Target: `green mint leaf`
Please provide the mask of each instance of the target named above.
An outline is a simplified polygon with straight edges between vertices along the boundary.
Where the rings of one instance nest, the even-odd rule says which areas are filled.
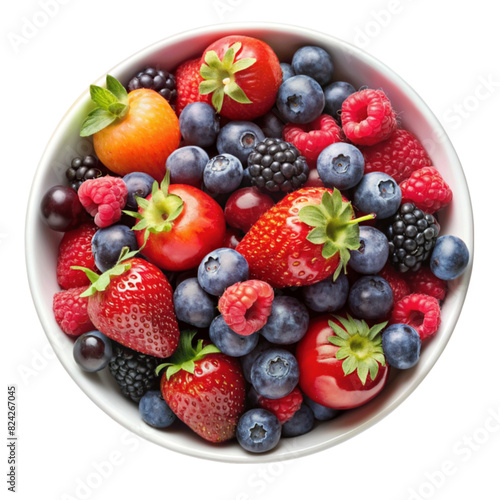
[[[119,102],[115,95],[108,90],[104,88],[94,85],[90,85],[90,96],[92,100],[96,103],[99,108],[103,109],[107,109],[111,104]]]
[[[125,115],[129,109],[128,104],[126,104],[119,102],[115,102],[117,103],[113,103],[108,106],[108,111],[113,114],[117,117],[121,117]]]
[[[80,132],[80,137],[87,137],[92,135],[98,132],[106,127],[115,121],[116,116],[104,109],[96,108],[86,117],[82,125]]]
[[[116,98],[119,102],[123,104],[128,105],[128,94],[125,88],[117,79],[110,75],[107,75],[106,80],[106,84],[107,88]]]

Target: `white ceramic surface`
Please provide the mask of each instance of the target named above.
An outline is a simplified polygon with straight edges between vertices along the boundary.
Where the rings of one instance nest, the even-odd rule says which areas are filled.
[[[87,92],[78,99],[63,118],[53,135],[39,164],[32,186],[26,221],[25,246],[28,277],[34,303],[44,330],[58,358],[74,380],[93,402],[119,423],[138,435],[168,449],[197,457],[219,461],[244,463],[277,461],[307,455],[336,445],[360,433],[387,415],[408,397],[432,368],[452,335],[465,298],[472,268],[473,244],[473,216],[466,180],[456,153],[438,120],[411,87],[382,63],[355,47],[329,35],[290,25],[246,23],[210,26],[172,36],[144,49],[107,71],[124,83],[147,64],[158,65],[170,71],[186,59],[199,56],[208,44],[225,35],[243,34],[260,38],[269,43],[283,61],[289,60],[294,51],[302,45],[320,45],[331,53],[335,66],[335,80],[349,81],[356,87],[367,86],[384,90],[390,99],[403,127],[417,135],[427,149],[433,161],[454,192],[454,200],[450,208],[440,214],[441,234],[453,234],[463,239],[470,250],[471,262],[465,273],[452,283],[442,310],[442,323],[436,336],[425,342],[419,363],[413,369],[392,374],[387,386],[379,396],[363,407],[346,412],[334,420],[320,424],[310,433],[294,438],[282,439],[277,448],[267,454],[251,454],[244,451],[235,442],[214,446],[178,425],[175,429],[155,430],[142,421],[136,405],[122,396],[107,372],[88,374],[78,368],[72,357],[73,341],[60,330],[54,319],[52,311],[52,296],[59,290],[56,280],[56,263],[57,247],[62,234],[49,230],[41,220],[39,208],[43,195],[52,185],[64,183],[64,172],[73,156],[92,153],[91,140],[80,140],[78,131],[84,117],[93,107]],[[94,83],[104,86],[104,75]]]

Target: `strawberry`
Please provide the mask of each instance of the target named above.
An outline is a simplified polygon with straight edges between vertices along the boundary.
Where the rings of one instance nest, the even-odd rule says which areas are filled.
[[[200,74],[200,69],[202,62],[200,58],[195,58],[187,61],[178,66],[175,72],[175,76],[177,84],[177,97],[175,106],[175,110],[178,116],[187,105],[194,102],[209,102],[209,96],[205,95],[200,95],[199,90],[199,86],[203,79]]]
[[[85,222],[75,229],[69,231],[64,234],[59,245],[56,269],[57,282],[61,288],[66,289],[74,288],[89,285],[89,280],[84,274],[72,268],[72,266],[80,266],[88,268],[95,272],[98,272],[91,249],[91,241],[98,228],[93,222]]]
[[[168,357],[176,350],[179,337],[179,330],[174,311],[171,286],[165,276],[157,267],[143,259],[134,257],[139,251],[130,252],[126,246],[116,265],[100,276],[88,269],[81,267],[75,268],[85,272],[92,284],[81,296],[88,297],[87,311],[90,319],[97,329],[105,335],[119,343],[136,351],[156,357]]]
[[[157,373],[167,366],[161,380],[161,390],[164,400],[176,415],[195,432],[203,438],[211,442],[218,443],[234,438],[238,420],[244,410],[245,400],[245,381],[239,362],[234,358],[224,354],[213,344],[204,344],[204,340],[198,340],[196,347],[193,347],[193,338],[196,332],[186,331],[181,334],[179,346],[169,362],[158,366]]]
[[[273,107],[279,87],[282,82],[282,72],[278,58],[269,45],[262,41],[255,38],[246,36],[233,35],[221,38],[207,47],[202,56],[203,63],[200,70],[200,74],[204,80],[200,83],[199,92],[203,95],[210,95],[212,104],[220,115],[227,118],[237,120],[251,120],[265,114]]]
[[[107,89],[91,84],[90,91],[91,98],[98,107],[92,111],[83,122],[80,133],[82,137],[93,135],[94,149],[100,161],[111,171],[122,176],[135,171],[145,172],[161,182],[166,170],[165,164],[168,157],[180,144],[181,135],[177,116],[166,99],[154,90],[142,88],[131,91],[128,95],[126,90],[118,80],[108,75],[106,81]]]
[[[263,280],[276,288],[310,285],[319,282],[331,275],[336,279],[343,267],[345,272],[350,256],[350,251],[360,247],[358,222],[373,218],[372,213],[354,220],[354,212],[350,203],[342,197],[340,191],[317,187],[301,188],[289,194],[264,214],[251,228],[236,248],[248,261],[250,272],[250,278]]]

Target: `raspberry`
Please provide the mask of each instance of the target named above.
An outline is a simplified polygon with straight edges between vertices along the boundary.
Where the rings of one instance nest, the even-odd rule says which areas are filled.
[[[428,266],[424,266],[414,273],[408,273],[407,278],[412,293],[417,293],[429,295],[441,301],[445,299],[447,291],[447,282],[434,275]]]
[[[78,194],[81,203],[88,213],[94,217],[95,224],[100,228],[108,226],[120,220],[122,213],[121,211],[126,204],[128,191],[125,183],[122,178],[118,177],[105,176],[99,178],[87,180],[79,187]]]
[[[434,297],[425,294],[413,293],[403,298],[394,305],[390,321],[391,324],[400,323],[406,324],[414,328],[419,335],[422,341],[430,337],[436,333],[440,324],[440,310],[439,301]]]
[[[377,274],[388,282],[392,290],[394,303],[398,302],[400,300],[411,293],[410,287],[406,279],[389,264],[386,264],[382,270]]]
[[[57,323],[64,332],[68,335],[76,337],[84,333],[94,330],[95,328],[90,319],[87,312],[88,297],[80,297],[80,294],[86,290],[87,286],[74,288],[56,293],[53,298],[53,310],[55,317]]]
[[[64,233],[63,237],[59,245],[56,271],[57,281],[60,287],[64,289],[68,289],[77,287],[88,286],[90,282],[85,273],[79,270],[70,269],[73,266],[81,266],[92,270],[97,273],[99,272],[96,266],[92,252],[91,245],[91,240],[98,228],[95,224],[89,222],[83,224],[75,229]]]
[[[218,304],[219,309],[229,327],[235,332],[241,335],[249,335],[261,329],[266,323],[268,317],[271,313],[274,292],[271,286],[265,282],[258,280],[247,280],[249,281],[240,282],[228,287],[220,298]]]
[[[362,152],[365,160],[365,173],[377,171],[382,171],[394,178],[398,184],[410,177],[411,173],[414,171],[432,164],[431,160],[427,152],[419,141],[414,135],[407,131],[402,129],[396,129],[387,140],[371,146],[360,146]]]
[[[334,118],[329,115],[323,114],[310,123],[301,125],[300,124],[288,123],[283,130],[283,139],[292,144],[298,149],[301,155],[305,157],[309,167],[313,169],[320,152],[331,144],[337,142],[341,141],[342,132]]]
[[[175,110],[179,117],[184,107],[193,102],[209,102],[209,95],[199,95],[199,84],[203,79],[200,74],[200,68],[202,63],[201,58],[189,60],[178,66],[175,72],[175,77],[177,85],[177,96]]]
[[[299,410],[303,401],[303,395],[297,386],[288,395],[277,399],[266,398],[260,395],[258,396],[257,401],[258,406],[271,412],[277,417],[281,424],[291,419],[298,409]]]
[[[411,174],[409,178],[401,183],[402,199],[402,203],[408,202],[412,202],[419,208],[427,213],[434,213],[448,205],[452,199],[452,191],[435,167],[429,166],[415,171]]]
[[[343,131],[348,139],[356,145],[372,145],[389,138],[389,137],[397,127],[396,116],[389,100],[382,90],[366,89],[354,93],[347,97],[342,104],[341,117]]]

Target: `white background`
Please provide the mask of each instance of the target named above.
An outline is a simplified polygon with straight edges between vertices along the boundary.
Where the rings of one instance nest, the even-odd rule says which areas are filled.
[[[3,215],[0,221],[1,274],[2,395],[10,383],[18,385],[18,465],[17,498],[82,499],[176,497],[236,500],[313,497],[406,499],[499,498],[500,428],[498,281],[497,229],[499,172],[498,159],[500,83],[498,19],[487,0],[477,0],[463,9],[460,2],[425,0],[298,1],[240,0],[136,1],[52,0],[52,12],[45,25],[21,39],[26,22],[43,19],[43,0],[24,0],[3,3],[0,50],[2,64],[0,118],[3,139],[0,163]],[[132,53],[167,36],[204,25],[243,21],[272,21],[300,25],[335,35],[368,51],[402,76],[424,99],[443,124],[459,155],[469,184],[475,215],[475,264],[468,295],[459,323],[444,353],[425,380],[403,404],[376,426],[335,448],[304,458],[275,464],[239,465],[223,464],[187,457],[161,448],[132,435],[103,413],[81,392],[55,358],[36,316],[27,284],[23,250],[24,217],[31,180],[45,146],[64,113],[89,84]],[[2,497],[6,490],[7,448],[0,452]],[[0,413],[0,437],[7,434],[6,403]]]

